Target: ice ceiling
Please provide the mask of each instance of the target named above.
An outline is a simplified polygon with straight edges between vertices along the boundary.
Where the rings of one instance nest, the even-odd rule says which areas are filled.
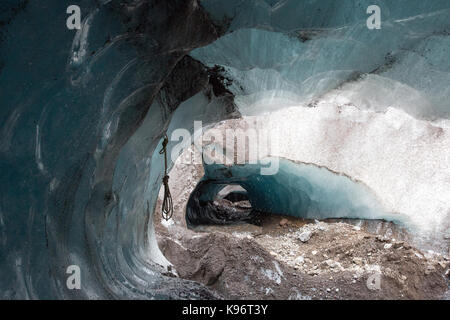
[[[210,123],[240,115],[260,115],[293,106],[300,108],[298,123],[306,119],[321,126],[291,126],[292,130],[307,135],[310,141],[289,158],[310,157],[316,165],[339,166],[339,171],[366,181],[380,195],[408,189],[419,205],[408,207],[408,191],[384,200],[390,211],[402,207],[401,213],[417,217],[416,222],[449,229],[449,163],[450,3],[446,0],[351,1],[319,0],[297,1],[180,0],[162,1],[80,1],[83,18],[82,30],[75,31],[65,28],[67,1],[53,0],[42,2],[17,0],[0,3],[0,114],[2,121],[0,144],[1,191],[0,214],[0,298],[205,298],[215,295],[197,283],[163,276],[167,262],[157,247],[150,214],[153,210],[162,179],[162,164],[158,146],[165,131],[191,127],[195,119]],[[382,30],[369,30],[366,26],[367,6],[378,4],[382,11]],[[69,265],[80,265],[82,290],[68,290],[66,270]],[[225,90],[215,79],[214,65],[222,65],[231,85]],[[394,175],[385,174],[386,180],[373,177],[392,167]],[[344,129],[349,129],[348,136],[335,136]],[[379,145],[369,143],[361,150],[361,141],[373,141]]]

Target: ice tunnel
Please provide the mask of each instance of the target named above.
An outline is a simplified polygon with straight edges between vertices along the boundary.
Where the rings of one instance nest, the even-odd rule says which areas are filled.
[[[273,214],[284,214],[309,219],[346,218],[381,219],[394,222],[413,228],[407,216],[385,212],[380,204],[371,191],[366,186],[343,175],[332,172],[325,168],[315,166],[311,164],[297,163],[284,159],[279,159],[279,168],[274,175],[260,175],[261,164],[254,164],[236,165],[229,167],[218,164],[205,165],[205,175],[193,192],[187,204],[186,213],[187,223],[193,225],[205,223],[222,223],[220,217],[215,216],[213,211],[208,207],[208,202],[213,201],[221,189],[227,185],[239,185],[245,190],[246,196],[251,205],[252,209]]]
[[[167,275],[168,262],[156,244],[152,218],[163,177],[163,165],[159,152],[163,135],[182,127],[194,132],[193,121],[213,124],[229,118],[277,113],[282,108],[294,106],[303,112],[299,118],[280,115],[275,124],[305,136],[304,144],[297,146],[293,135],[279,156],[309,164],[295,165],[286,159],[281,162],[279,176],[260,178],[252,166],[234,166],[226,170],[239,178],[253,205],[259,208],[318,217],[327,210],[339,215],[357,216],[363,210],[368,216],[396,212],[432,235],[442,235],[449,227],[450,99],[450,3],[446,0],[359,0],[353,1],[239,0],[78,0],[82,18],[81,29],[69,30],[66,24],[69,1],[55,0],[39,1],[9,0],[0,3],[0,112],[1,122],[0,153],[0,299],[123,299],[216,298],[215,293],[199,283]],[[382,28],[373,30],[367,28],[367,7],[375,4],[382,8]],[[80,266],[81,290],[69,290],[66,284],[68,266]],[[261,188],[280,186],[287,201],[280,201],[261,196]],[[381,200],[382,204],[363,188],[355,188],[353,179],[366,183]],[[347,117],[346,125],[337,119],[341,114]],[[224,183],[237,182],[217,176]],[[212,176],[222,171],[211,170],[207,174]],[[328,200],[317,205],[316,197]],[[218,191],[206,184],[205,190]],[[391,146],[387,137],[397,142]],[[346,175],[335,176],[332,170]]]

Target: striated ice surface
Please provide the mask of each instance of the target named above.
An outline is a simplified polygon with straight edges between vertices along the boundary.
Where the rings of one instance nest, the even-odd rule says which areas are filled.
[[[209,65],[218,64],[224,66],[233,82],[231,89],[236,95],[236,101],[243,114],[259,114],[297,103],[311,103],[329,91],[345,86],[362,93],[360,99],[356,101],[358,107],[384,110],[390,106],[400,108],[417,117],[432,119],[450,117],[450,109],[448,104],[450,76],[448,59],[450,47],[448,35],[450,24],[448,3],[436,1],[421,14],[406,16],[409,8],[411,13],[423,9],[423,4],[399,1],[383,11],[382,30],[369,30],[365,24],[366,14],[360,7],[367,8],[366,1],[356,1],[348,7],[329,1],[315,1],[308,2],[284,1],[272,7],[265,3],[270,17],[264,18],[267,28],[261,29],[250,28],[247,23],[242,28],[224,36],[210,45],[194,50],[190,55]],[[304,7],[308,9],[314,5],[318,6],[314,12],[314,24],[309,25],[304,19],[297,18],[297,24],[281,27],[274,18],[281,9]],[[344,10],[346,19],[334,22]],[[331,17],[321,24],[320,15]],[[253,1],[254,6],[259,7],[265,1]],[[284,15],[283,21],[290,21]],[[335,10],[332,15],[329,10]],[[266,109],[261,110],[262,104]]]
[[[169,126],[172,112],[162,98],[157,102],[155,98],[165,80],[188,50],[214,40],[214,30],[192,1],[174,2],[172,7],[147,1],[80,1],[82,16],[82,30],[66,29],[66,9],[72,2],[59,0],[39,1],[13,1],[0,3],[0,115],[1,119],[0,158],[1,195],[0,202],[0,299],[78,299],[123,298],[147,299],[156,298],[205,298],[213,295],[198,284],[162,276],[168,263],[158,249],[151,224],[156,195],[161,183],[161,166],[159,157],[152,158],[153,153],[158,154],[162,133]],[[81,290],[71,290],[66,286],[67,268],[71,265],[79,265],[81,273]],[[223,106],[212,99],[207,104],[195,102],[197,114],[207,114],[209,109],[220,119]],[[184,27],[179,28],[169,19],[175,9]]]
[[[228,89],[235,95],[234,102],[243,115],[259,115],[289,106],[316,106],[326,101],[333,105],[350,104],[349,112],[356,108],[355,117],[374,117],[373,124],[357,132],[365,139],[354,140],[335,135],[335,142],[366,142],[367,153],[354,153],[360,146],[331,150],[328,141],[321,150],[302,146],[303,161],[314,152],[321,158],[309,159],[314,165],[302,167],[301,175],[328,176],[329,172],[316,166],[329,157],[336,157],[327,163],[332,168],[364,182],[380,200],[376,204],[369,198],[336,198],[337,203],[367,207],[370,212],[380,204],[388,211],[398,208],[421,228],[435,217],[444,227],[448,217],[448,198],[439,196],[448,185],[442,182],[449,160],[436,150],[447,150],[449,107],[449,4],[448,0],[347,1],[241,0],[164,1],[142,0],[79,0],[82,14],[82,30],[66,30],[66,8],[73,3],[65,0],[28,1],[12,0],[0,3],[0,180],[0,297],[8,299],[189,298],[207,298],[213,295],[198,284],[164,276],[168,263],[156,246],[151,219],[162,177],[162,160],[158,153],[163,132],[181,127],[191,129],[192,120],[217,121],[228,116],[229,101],[211,96],[207,81],[194,90],[202,78],[191,78],[191,69],[170,78],[179,62],[188,54],[206,65],[223,65],[232,84]],[[367,5],[376,3],[382,7],[383,29],[370,31],[365,26]],[[69,290],[66,285],[67,267],[76,264],[81,268],[81,290]],[[295,127],[319,146],[323,142],[315,134],[336,122],[324,123],[321,127],[312,125]],[[316,119],[324,119],[338,108],[313,108]],[[160,94],[164,84],[178,80],[184,84]],[[373,160],[368,159],[377,148],[381,151]],[[375,117],[375,112],[385,112],[386,118]],[[383,174],[377,178],[364,168]],[[405,188],[411,192],[389,195]],[[392,145],[385,135],[387,131],[393,138]],[[421,160],[424,171],[418,169]]]

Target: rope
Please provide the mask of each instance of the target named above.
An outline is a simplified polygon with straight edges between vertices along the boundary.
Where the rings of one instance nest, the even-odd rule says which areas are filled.
[[[162,205],[162,217],[167,221],[171,219],[173,214],[173,203],[170,191],[168,182],[169,180],[169,176],[167,173],[167,152],[166,148],[168,143],[168,139],[167,134],[166,134],[162,143],[162,148],[159,152],[159,154],[164,154],[164,173],[163,182],[162,180],[164,187],[164,197]]]

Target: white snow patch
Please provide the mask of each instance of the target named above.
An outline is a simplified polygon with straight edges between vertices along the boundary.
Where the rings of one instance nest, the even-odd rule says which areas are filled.
[[[279,284],[281,283],[281,280],[284,276],[277,261],[273,261],[276,271],[274,271],[270,269],[261,269],[262,274],[266,276],[269,279]]]

